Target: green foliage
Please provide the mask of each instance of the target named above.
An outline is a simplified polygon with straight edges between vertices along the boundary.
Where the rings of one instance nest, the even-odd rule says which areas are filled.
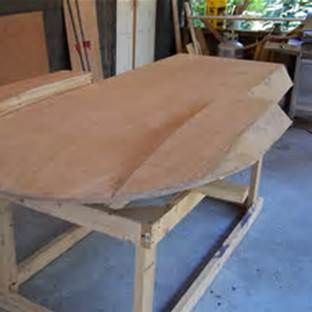
[[[248,13],[256,13],[262,16],[286,17],[293,17],[299,14],[304,14],[304,8],[312,6],[312,0],[251,0],[245,12]],[[193,11],[195,15],[206,15],[206,0],[190,0]],[[244,0],[228,0],[227,10],[227,14],[233,14],[234,8],[238,5],[243,4]],[[242,22],[240,26],[244,29],[248,29],[252,28],[255,23],[251,22]],[[202,21],[194,21],[194,25],[197,27],[203,27]],[[283,26],[287,29],[291,26],[296,26],[286,22]],[[268,24],[267,22],[266,27],[271,27],[269,22]]]
[[[192,10],[193,11],[195,15],[200,15],[202,16],[206,14],[206,0],[191,0],[191,4]],[[195,20],[194,22],[194,26],[197,27],[202,27],[204,26],[202,22],[198,20]]]

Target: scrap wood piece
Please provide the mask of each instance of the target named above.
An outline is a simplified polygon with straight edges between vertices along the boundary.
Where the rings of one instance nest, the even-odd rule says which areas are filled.
[[[91,83],[92,79],[92,75],[89,73],[82,73],[64,70],[64,71],[55,72],[34,78],[20,81],[6,85],[0,87],[0,117],[5,115],[27,105],[41,100],[49,96],[83,86]]]
[[[100,51],[98,26],[97,21],[96,4],[95,0],[81,1],[83,0],[64,0],[63,3],[66,26],[67,38],[69,48],[71,64],[73,70],[82,71],[87,71],[92,72],[95,81],[103,78],[103,72]]]
[[[193,43],[190,43],[186,45],[186,49],[188,53],[188,54],[195,55],[196,55]]]
[[[42,12],[34,12],[30,13],[26,13],[2,16],[0,18],[0,35],[1,39],[0,60],[0,85],[11,83],[20,80],[34,77],[45,74],[49,72],[49,64],[44,29]]]
[[[26,110],[20,110],[6,118],[2,118],[0,125],[0,157],[0,193],[17,197],[85,203],[104,203],[111,206],[114,202],[130,202],[136,199],[156,197],[198,187],[236,172],[254,163],[283,133],[291,122],[277,104],[292,84],[284,67],[276,64],[180,54],[127,73],[95,84],[54,96],[52,100],[43,100],[41,105],[32,105]]]

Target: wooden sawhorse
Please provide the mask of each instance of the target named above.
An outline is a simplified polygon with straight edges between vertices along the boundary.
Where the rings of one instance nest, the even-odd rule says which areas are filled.
[[[243,238],[261,211],[263,200],[258,197],[258,189],[261,170],[262,160],[258,160],[251,168],[250,187],[236,184],[232,182],[218,181],[203,187],[175,195],[170,201],[160,207],[143,207],[134,203],[121,210],[113,210],[101,205],[84,205],[30,200],[2,199],[0,208],[0,308],[12,312],[41,312],[49,310],[30,301],[18,294],[18,286],[23,283],[58,257],[75,244],[93,231],[101,232],[123,240],[127,240],[135,243],[136,251],[134,297],[134,312],[144,312],[153,311],[154,281],[157,243],[177,224],[206,196],[235,203],[246,209],[242,218],[190,286],[181,297],[172,311],[190,311],[196,304],[227,260]],[[18,264],[16,263],[12,213],[10,206],[11,201],[32,209],[70,222],[77,225],[59,236],[25,260]]]

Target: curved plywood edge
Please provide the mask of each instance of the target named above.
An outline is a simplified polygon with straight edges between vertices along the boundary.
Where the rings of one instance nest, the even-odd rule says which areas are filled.
[[[257,98],[261,98],[270,101],[274,103],[278,103],[282,97],[293,84],[286,70],[285,66],[278,66],[272,73],[259,84],[252,88],[248,93],[252,97]]]
[[[208,109],[195,117],[173,135],[145,162],[134,172],[123,186],[115,195],[111,204],[112,208],[120,208],[119,203],[146,198],[162,196],[190,189],[196,188],[235,173],[255,163],[286,130],[290,126],[291,121],[278,105],[254,99],[257,104],[253,115],[247,114],[236,116],[233,110],[232,115],[234,120],[245,125],[244,129],[229,124],[226,132],[219,118]],[[262,116],[253,119],[259,112]],[[255,120],[249,124],[246,120]],[[185,140],[189,140],[185,149]],[[243,109],[243,107],[236,107],[236,109]]]
[[[64,70],[36,77],[37,78],[28,79],[5,85],[0,87],[0,117],[27,105],[41,100],[49,96],[70,90],[88,84],[92,82],[92,75],[88,73],[69,71]]]

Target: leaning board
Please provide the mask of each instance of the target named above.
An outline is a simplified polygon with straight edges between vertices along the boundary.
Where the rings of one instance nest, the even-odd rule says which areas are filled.
[[[0,17],[0,36],[1,40],[0,59],[0,85],[2,85],[20,80],[34,77],[45,74],[49,72],[49,67],[45,37],[43,22],[42,12],[33,12],[13,15],[9,15]]]
[[[160,196],[198,187],[238,171],[256,162],[271,145],[280,137],[290,124],[290,121],[277,104],[283,95],[292,86],[284,66],[275,64],[197,56],[179,55],[79,89],[54,96],[1,118],[0,127],[0,190],[2,194],[17,197],[87,203],[104,203],[118,209],[125,203],[136,199]]]

